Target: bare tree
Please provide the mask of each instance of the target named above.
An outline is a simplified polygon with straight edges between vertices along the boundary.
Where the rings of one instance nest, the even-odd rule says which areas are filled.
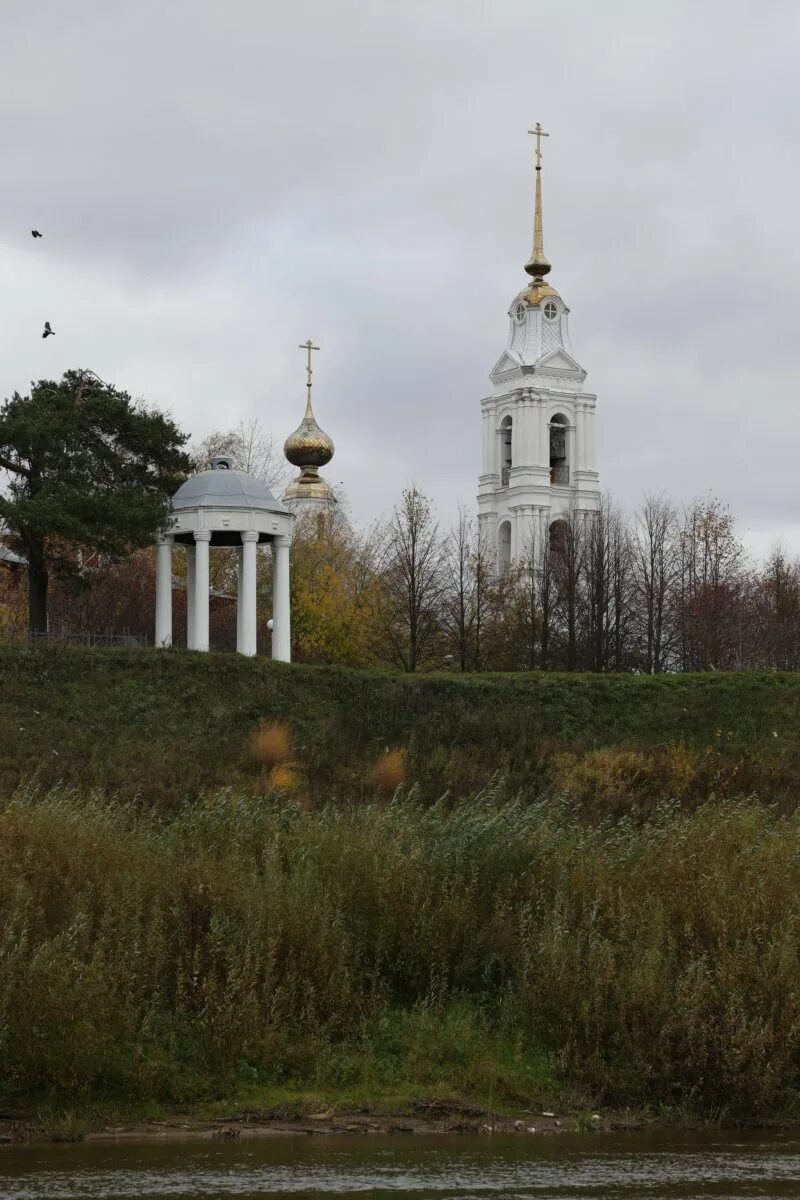
[[[679,533],[675,507],[664,496],[648,495],[634,518],[632,544],[634,584],[636,593],[637,614],[640,627],[642,667],[649,674],[660,674],[669,666],[675,645],[674,600],[680,572]]]
[[[618,672],[629,669],[632,661],[632,632],[635,621],[635,598],[633,571],[633,549],[630,531],[618,509],[614,508],[609,538],[611,561],[611,630],[609,667]]]
[[[386,528],[379,595],[379,613],[384,655],[407,672],[414,672],[424,663],[440,630],[444,582],[443,548],[430,500],[413,484],[406,489]]]
[[[485,524],[478,520],[473,547],[472,566],[474,585],[474,644],[475,670],[482,670],[485,665],[485,632],[491,611],[492,590],[491,585],[495,562],[491,552]]]
[[[568,671],[575,671],[578,665],[578,631],[581,589],[584,580],[586,531],[588,514],[572,505],[564,515],[551,526],[551,548],[558,600],[558,608],[562,619],[565,641],[565,664]]]
[[[743,545],[735,529],[734,519],[727,506],[710,496],[705,500],[696,502],[687,510],[681,532],[681,577],[679,618],[681,626],[682,664],[684,670],[726,669],[735,666],[740,657],[740,640],[737,622],[739,602],[745,583],[745,555]]]
[[[748,612],[744,622],[746,632],[744,652],[748,669],[796,670],[800,664],[800,564],[789,560],[781,543],[773,546],[761,570],[753,575],[746,600]]]
[[[450,531],[445,541],[443,551],[443,565],[444,579],[442,613],[443,627],[446,639],[453,647],[461,671],[466,672],[474,658],[475,631],[477,616],[477,599],[478,581],[476,577],[474,546],[476,535],[475,522],[460,505],[457,523]]]
[[[608,653],[608,636],[611,578],[611,551],[609,541],[611,514],[608,500],[604,496],[597,512],[593,513],[585,530],[585,554],[584,558],[586,602],[586,664],[591,671],[601,672],[607,669]]]
[[[585,659],[587,668],[596,672],[622,669],[626,657],[628,634],[631,616],[630,577],[630,549],[629,536],[618,509],[608,495],[602,497],[598,510],[587,517],[584,529],[585,547],[585,602],[586,620]]]
[[[541,555],[536,522],[531,525],[528,535],[520,549],[521,553],[514,573],[513,588],[513,620],[515,636],[516,665],[518,669],[531,670],[536,669],[540,640],[539,583],[538,574]]]
[[[537,581],[538,585],[538,601],[540,617],[540,668],[545,671],[549,670],[551,665],[552,639],[557,601],[557,588],[555,566],[555,552],[549,536],[545,536],[540,551]]]
[[[227,431],[212,431],[192,451],[197,470],[209,469],[211,458],[222,455],[233,456],[235,468],[253,475],[274,491],[282,491],[289,474],[288,465],[284,459],[280,448],[265,430],[257,417],[241,421],[235,429]]]
[[[524,670],[549,669],[553,653],[553,641],[556,625],[558,594],[556,579],[557,548],[552,547],[547,531],[535,520],[520,539],[517,562],[501,581],[494,591],[494,607],[496,627],[495,644],[502,649],[502,665],[507,669]]]

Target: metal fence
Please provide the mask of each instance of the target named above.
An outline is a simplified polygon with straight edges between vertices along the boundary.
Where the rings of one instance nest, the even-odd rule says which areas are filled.
[[[149,643],[146,635],[132,633],[127,627],[119,629],[112,628],[102,632],[63,629],[37,633],[28,632],[28,642],[35,643],[45,642],[50,643],[91,646],[111,646],[122,647],[145,646]]]

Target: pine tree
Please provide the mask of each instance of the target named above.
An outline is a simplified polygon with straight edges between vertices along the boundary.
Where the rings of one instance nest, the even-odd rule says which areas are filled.
[[[148,543],[166,522],[170,498],[192,465],[182,448],[187,438],[167,416],[140,403],[86,370],[67,371],[60,382],[44,380],[32,384],[29,396],[16,394],[0,408],[0,467],[8,477],[8,488],[0,494],[0,518],[12,542],[27,558],[30,631],[37,634],[47,630],[48,575],[69,571],[80,548],[121,557]]]

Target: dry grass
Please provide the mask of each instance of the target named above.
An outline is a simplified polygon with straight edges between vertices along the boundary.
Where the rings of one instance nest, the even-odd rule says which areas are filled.
[[[662,1101],[762,1111],[778,1108],[800,1080],[800,816],[783,817],[751,800],[708,804],[691,813],[663,804],[650,820],[588,826],[562,805],[505,801],[496,790],[462,803],[424,808],[407,800],[306,811],[300,806],[227,794],[187,808],[171,820],[85,794],[18,795],[0,809],[0,1038],[3,1097],[9,1101],[40,1090],[60,1111],[100,1091],[173,1103],[228,1088],[241,1077],[266,1085],[313,1084],[321,1073],[331,1087],[353,1083],[379,1091],[394,1079],[456,1081],[469,1093],[486,1086],[528,1095],[536,1064],[547,1060],[561,1076],[619,1104]]]
[[[291,735],[288,723],[281,721],[264,720],[252,734],[250,744],[253,755],[262,766],[270,769],[289,762],[292,758]]]
[[[405,782],[407,777],[406,752],[400,749],[387,750],[378,759],[372,771],[372,779],[377,790],[385,796],[393,795],[401,785]]]

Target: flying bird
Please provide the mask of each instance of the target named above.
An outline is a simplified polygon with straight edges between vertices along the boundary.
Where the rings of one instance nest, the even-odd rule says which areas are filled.
[[[43,236],[38,230],[35,229],[31,231],[31,234],[34,239],[39,238]]]
[[[44,331],[42,335],[45,340],[49,336],[56,336],[52,329],[49,321],[45,321],[44,327]]]

